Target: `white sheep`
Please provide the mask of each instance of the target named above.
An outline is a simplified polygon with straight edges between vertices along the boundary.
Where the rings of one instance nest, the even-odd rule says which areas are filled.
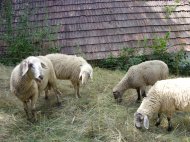
[[[81,57],[78,57],[74,55],[68,55],[56,53],[54,54],[49,54],[45,56],[50,59],[54,67],[55,71],[55,72],[57,79],[66,80],[70,80],[73,85],[75,90],[75,94],[76,98],[79,98],[80,96],[79,89],[81,80],[82,84],[86,84],[89,78],[93,79],[93,70],[91,66],[86,60]],[[47,93],[46,96],[47,98]]]
[[[47,90],[51,87],[53,88],[56,94],[58,104],[60,104],[58,94],[60,94],[60,93],[57,89],[56,82],[56,78],[52,63],[49,59],[44,56],[40,56],[36,57],[34,56],[30,56],[24,60],[14,68],[11,74],[10,83],[10,88],[11,92],[23,102],[24,108],[25,111],[28,119],[29,119],[29,111],[27,103],[31,101],[31,109],[33,118],[36,122],[37,118],[36,117],[35,107],[38,97],[42,91]]]
[[[138,99],[137,97],[137,102],[141,101],[140,90],[143,98],[144,97],[146,96],[145,89],[145,87],[149,85],[153,85],[156,81],[161,80],[168,78],[169,72],[168,66],[163,61],[155,60],[150,60],[152,61],[147,61],[139,64],[137,65],[131,66],[126,74],[122,79],[113,89],[113,95],[115,99],[119,102],[123,101],[122,100],[123,93],[128,89],[136,89],[137,91]]]
[[[171,118],[173,114],[175,111],[179,111],[190,112],[190,78],[176,78],[174,79],[170,79],[158,81],[149,91],[147,95],[143,100],[140,106],[134,115],[135,125],[137,128],[141,128],[143,124],[146,129],[150,128],[149,127],[149,119],[150,119],[155,115],[153,114],[158,114],[158,118],[155,126],[159,126],[161,121],[161,113],[165,113],[167,115],[168,125],[168,131],[172,130]]]

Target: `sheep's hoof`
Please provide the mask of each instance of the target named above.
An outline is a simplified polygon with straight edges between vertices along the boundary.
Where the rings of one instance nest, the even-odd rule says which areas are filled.
[[[26,120],[30,121],[29,122],[33,123],[37,123],[39,121],[35,118],[31,118]]]
[[[155,126],[157,126],[157,128],[160,124],[160,122],[156,122]]]
[[[137,98],[136,103],[141,103],[141,101],[142,100],[138,99]]]
[[[35,119],[34,120],[33,118],[32,123],[37,123],[39,121]]]
[[[57,102],[57,107],[62,107],[62,103],[61,102]]]
[[[146,93],[143,93],[142,96],[143,98],[146,97]]]
[[[122,101],[122,99],[120,98],[117,99],[117,104],[120,104]]]
[[[27,121],[30,122],[31,122],[31,118],[27,117]]]
[[[76,98],[77,99],[81,98],[81,96],[79,95],[77,95]]]
[[[168,127],[167,131],[169,131],[169,132],[173,130],[173,129],[172,125],[171,127]]]
[[[45,96],[45,100],[48,100],[50,98],[47,96]]]

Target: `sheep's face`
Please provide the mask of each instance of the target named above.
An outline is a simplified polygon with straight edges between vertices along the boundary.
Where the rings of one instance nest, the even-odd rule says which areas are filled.
[[[43,72],[43,68],[46,68],[46,65],[39,60],[38,58],[32,56],[30,57],[29,57],[25,60],[23,61],[22,66],[23,66],[22,69],[22,75],[25,75],[28,71],[28,74],[31,78],[37,80],[35,81],[40,82],[42,81],[44,76]]]
[[[135,127],[138,129],[140,129],[144,126],[147,130],[149,127],[149,120],[147,116],[148,115],[144,115],[140,113],[136,112],[134,115],[134,121]]]
[[[118,91],[113,91],[113,95],[115,100],[120,103],[121,101],[122,103],[122,94]]]

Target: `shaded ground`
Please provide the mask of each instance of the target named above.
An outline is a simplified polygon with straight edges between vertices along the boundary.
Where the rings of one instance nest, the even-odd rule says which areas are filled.
[[[51,93],[49,101],[45,101],[44,96],[40,96],[37,104],[38,116],[39,121],[36,123],[31,123],[27,121],[21,102],[14,96],[10,94],[9,87],[9,79],[12,68],[8,67],[0,66],[0,141],[14,141],[38,142],[36,141],[53,142],[93,142],[133,142],[138,141],[142,142],[147,141],[190,141],[190,117],[189,113],[177,113],[172,121],[175,128],[171,133],[166,132],[167,122],[165,117],[160,127],[155,127],[153,122],[151,122],[151,126],[148,131],[142,130],[140,131],[135,128],[133,122],[133,115],[140,104],[135,103],[136,97],[136,92],[133,90],[128,90],[124,95],[123,104],[117,105],[114,100],[111,92],[114,85],[122,78],[125,73],[120,71],[111,71],[94,67],[94,79],[85,86],[81,88],[82,99],[75,99],[74,91],[69,81],[59,81],[59,89],[63,92],[63,96],[61,96],[63,107],[58,109],[55,104],[56,102],[55,96]]]

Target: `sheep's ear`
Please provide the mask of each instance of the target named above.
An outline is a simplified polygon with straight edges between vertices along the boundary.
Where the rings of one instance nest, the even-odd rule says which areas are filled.
[[[82,74],[80,70],[79,79],[82,80]]]
[[[85,84],[86,82],[84,78],[85,78],[85,74],[80,72],[79,79],[81,79],[82,84]]]
[[[81,69],[82,65],[80,65],[80,70],[79,79],[82,80],[82,73]]]
[[[90,75],[91,80],[93,80],[93,72],[91,72]]]
[[[149,120],[147,115],[145,115],[144,118],[144,127],[147,129],[149,129]]]
[[[28,63],[27,61],[23,61],[21,64],[22,77],[23,76],[27,73],[27,72],[29,68]]]
[[[41,64],[42,68],[47,69],[47,65],[46,67],[45,63],[41,62]]]

